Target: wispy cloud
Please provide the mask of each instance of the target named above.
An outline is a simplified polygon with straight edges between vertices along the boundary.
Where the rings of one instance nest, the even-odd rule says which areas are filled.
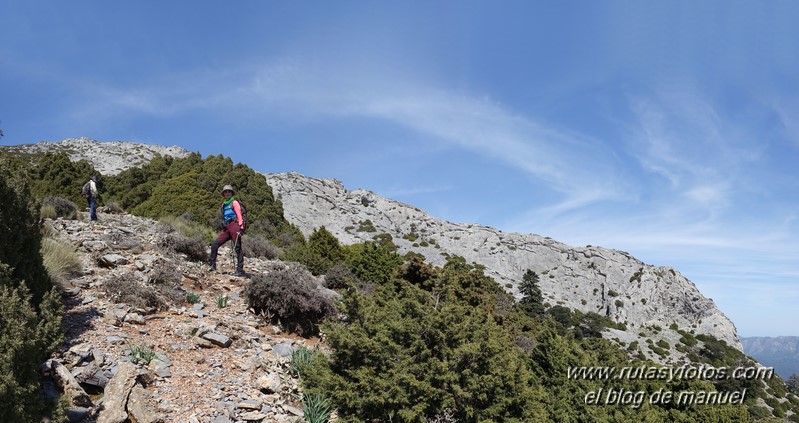
[[[127,89],[101,87],[93,89],[91,98],[75,110],[72,117],[83,119],[114,119],[131,114],[172,115],[195,110],[213,110],[243,118],[297,121],[321,118],[362,118],[375,119],[412,130],[433,142],[469,151],[497,160],[523,172],[542,185],[559,193],[562,201],[553,207],[560,211],[623,195],[625,184],[617,171],[616,158],[602,141],[517,114],[495,102],[478,96],[446,91],[420,81],[410,82],[408,77],[396,80],[354,74],[343,69],[318,68],[295,60],[287,60],[275,64],[231,70],[221,75],[209,74],[196,75],[164,81],[143,88]]]

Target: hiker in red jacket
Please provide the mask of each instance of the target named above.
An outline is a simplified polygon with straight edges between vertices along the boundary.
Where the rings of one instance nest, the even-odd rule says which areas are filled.
[[[244,221],[240,204],[234,197],[235,191],[231,185],[225,185],[222,190],[222,194],[225,199],[222,208],[224,222],[225,228],[211,245],[211,253],[209,263],[211,271],[216,271],[216,260],[219,247],[229,240],[234,240],[234,247],[237,257],[236,276],[247,276],[243,269],[244,261],[244,257],[241,245],[242,232],[244,231]]]

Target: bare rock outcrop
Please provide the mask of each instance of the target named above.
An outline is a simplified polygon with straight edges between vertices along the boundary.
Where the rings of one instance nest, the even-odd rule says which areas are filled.
[[[541,235],[509,233],[482,225],[454,223],[434,218],[414,206],[385,198],[363,189],[348,191],[338,180],[310,178],[296,173],[265,174],[274,191],[282,201],[286,218],[297,226],[307,235],[316,228],[324,226],[346,244],[372,240],[376,234],[389,233],[400,252],[415,251],[424,254],[428,261],[438,265],[445,263],[445,254],[460,255],[468,261],[486,265],[486,273],[518,297],[518,287],[526,268],[539,273],[541,288],[547,302],[587,312],[595,312],[626,324],[630,333],[637,333],[648,327],[669,328],[673,323],[682,329],[714,336],[741,350],[741,345],[734,324],[718,308],[712,300],[705,297],[694,284],[673,268],[648,265],[625,252],[593,246],[577,247],[567,245]]]

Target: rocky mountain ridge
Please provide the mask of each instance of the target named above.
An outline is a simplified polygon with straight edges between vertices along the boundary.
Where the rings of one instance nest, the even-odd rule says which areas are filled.
[[[119,141],[107,142],[100,142],[85,137],[68,139],[58,142],[48,142],[44,141],[37,143],[12,146],[0,146],[0,150],[23,155],[62,151],[67,153],[73,161],[85,160],[91,163],[102,175],[115,175],[128,168],[144,165],[157,155],[168,156],[178,158],[187,156],[190,152],[178,146],[165,147],[160,145],[136,143]]]
[[[270,185],[282,201],[286,218],[306,234],[323,225],[345,244],[372,240],[378,234],[389,234],[401,253],[412,251],[421,252],[432,264],[443,265],[446,254],[463,256],[468,261],[485,265],[487,274],[519,297],[518,284],[527,268],[539,273],[541,290],[550,305],[561,305],[586,312],[595,312],[626,324],[628,328],[626,335],[614,332],[614,336],[626,342],[639,341],[637,334],[659,327],[657,338],[679,339],[679,335],[669,334],[669,327],[674,324],[681,329],[714,336],[741,350],[742,346],[733,323],[690,281],[673,268],[646,264],[625,252],[593,246],[575,247],[558,242],[548,237],[532,234],[507,233],[487,226],[449,222],[434,218],[416,207],[382,197],[364,189],[348,190],[338,180],[310,178],[297,173],[265,174]],[[675,359],[679,359],[679,352],[673,351]]]

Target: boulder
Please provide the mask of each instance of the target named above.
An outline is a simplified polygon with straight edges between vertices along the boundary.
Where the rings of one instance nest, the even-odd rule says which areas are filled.
[[[162,423],[163,421],[159,414],[156,402],[153,398],[151,393],[139,385],[135,385],[131,391],[128,400],[127,409],[134,422],[141,423]]]
[[[45,368],[49,367],[57,383],[71,400],[71,405],[82,407],[88,407],[92,405],[92,401],[88,395],[79,384],[75,378],[65,366],[59,362],[54,360],[50,360],[45,364]]]
[[[121,362],[118,366],[117,372],[111,379],[105,389],[103,400],[103,405],[96,423],[123,423],[128,420],[127,405],[129,395],[136,381],[138,370],[136,366],[131,363],[125,362]]]

